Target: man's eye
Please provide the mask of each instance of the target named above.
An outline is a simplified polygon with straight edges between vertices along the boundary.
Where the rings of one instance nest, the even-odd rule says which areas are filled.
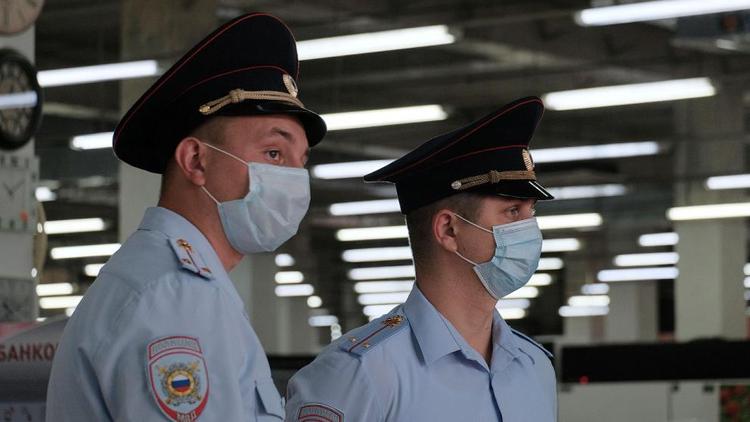
[[[276,150],[272,150],[267,152],[268,157],[272,159],[273,160],[278,160],[280,156],[280,151]]]

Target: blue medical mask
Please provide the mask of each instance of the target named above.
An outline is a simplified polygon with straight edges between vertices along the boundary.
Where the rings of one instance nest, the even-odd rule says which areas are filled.
[[[296,234],[300,223],[308,209],[310,201],[310,188],[309,175],[306,169],[294,168],[245,161],[234,155],[209,144],[204,145],[223,153],[247,165],[249,178],[249,192],[245,197],[235,200],[220,202],[202,186],[203,190],[217,205],[224,233],[234,249],[243,254],[273,251]]]
[[[489,261],[484,263],[476,263],[465,257],[456,251],[457,256],[474,266],[474,271],[482,284],[494,299],[498,300],[524,286],[531,278],[538,266],[540,258],[542,245],[542,235],[535,218],[531,218],[509,224],[493,226],[491,231],[456,214],[457,217],[469,224],[485,232],[493,234],[496,246],[493,258]]]

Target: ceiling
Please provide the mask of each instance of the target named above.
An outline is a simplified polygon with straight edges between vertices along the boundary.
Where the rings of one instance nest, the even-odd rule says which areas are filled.
[[[449,45],[308,61],[302,62],[300,83],[302,99],[313,109],[322,113],[438,103],[450,112],[446,121],[333,132],[314,150],[310,164],[394,158],[434,136],[467,123],[516,98],[566,89],[702,76],[743,86],[750,64],[741,41],[734,50],[718,49],[712,41],[691,42],[677,21],[589,28],[578,26],[571,17],[574,11],[591,6],[587,0],[510,1],[482,0],[418,0],[414,1],[332,0],[284,1],[220,0],[216,7],[216,24],[248,11],[263,10],[284,18],[299,40],[406,27],[447,23],[458,40]],[[537,335],[561,329],[556,308],[585,281],[591,281],[596,271],[610,266],[614,254],[638,251],[637,235],[672,230],[664,211],[674,203],[674,184],[684,176],[675,176],[674,148],[682,140],[676,133],[675,103],[666,103],[560,112],[547,111],[531,147],[542,148],[651,140],[663,142],[663,152],[654,156],[538,165],[543,185],[555,187],[614,183],[625,184],[628,193],[616,197],[557,201],[539,206],[540,215],[588,212],[600,212],[606,223],[596,230],[550,232],[548,237],[575,237],[584,242],[582,250],[559,255],[580,270],[559,272],[553,285],[545,288],[525,319],[515,324]],[[48,220],[100,216],[112,224],[106,232],[50,236],[50,246],[117,242],[118,165],[110,150],[74,151],[67,146],[72,135],[112,130],[121,116],[119,83],[109,82],[45,89],[45,117],[36,138],[36,150],[41,159],[41,177],[53,187],[58,199],[45,203]],[[333,237],[337,228],[403,224],[400,214],[334,217],[327,212],[330,203],[393,197],[392,188],[363,185],[359,179],[329,180],[313,179],[313,203],[298,237],[282,248],[296,257],[297,266],[315,286],[328,311],[351,323],[364,320],[345,272],[353,265],[343,263],[339,255],[344,248],[407,245],[405,240],[343,244]],[[106,0],[48,0],[36,26],[36,62],[39,70],[117,62],[121,56],[121,2]],[[49,261],[42,281],[73,281],[84,289],[93,279],[82,274],[82,265],[97,259]],[[169,64],[181,52],[164,52],[158,59]],[[669,308],[669,284],[659,290]],[[662,325],[669,330],[668,316]]]

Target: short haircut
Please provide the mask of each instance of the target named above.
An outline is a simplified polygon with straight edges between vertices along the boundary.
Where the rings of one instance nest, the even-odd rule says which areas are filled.
[[[460,193],[442,199],[414,210],[406,215],[406,220],[411,248],[415,265],[418,268],[428,262],[433,254],[436,243],[432,235],[432,222],[433,218],[438,211],[444,209],[450,209],[465,218],[474,221],[478,216],[482,200],[486,195],[471,193]]]
[[[213,145],[222,145],[224,142],[224,129],[227,118],[222,116],[216,116],[207,120],[187,134],[183,139],[186,137],[194,137],[204,142],[210,143]],[[174,153],[167,162],[161,179],[160,196],[163,196],[171,178],[173,177],[173,173],[177,170],[177,165],[174,159]]]

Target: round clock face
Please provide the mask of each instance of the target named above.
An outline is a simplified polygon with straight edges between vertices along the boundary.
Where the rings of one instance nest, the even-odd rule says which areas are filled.
[[[0,0],[0,34],[10,35],[24,31],[34,23],[39,15],[43,6],[44,0]]]
[[[41,117],[42,93],[36,78],[36,71],[28,60],[19,53],[12,50],[0,50],[0,148],[14,150],[24,145],[30,140],[37,128]],[[0,0],[2,6],[4,0]]]

